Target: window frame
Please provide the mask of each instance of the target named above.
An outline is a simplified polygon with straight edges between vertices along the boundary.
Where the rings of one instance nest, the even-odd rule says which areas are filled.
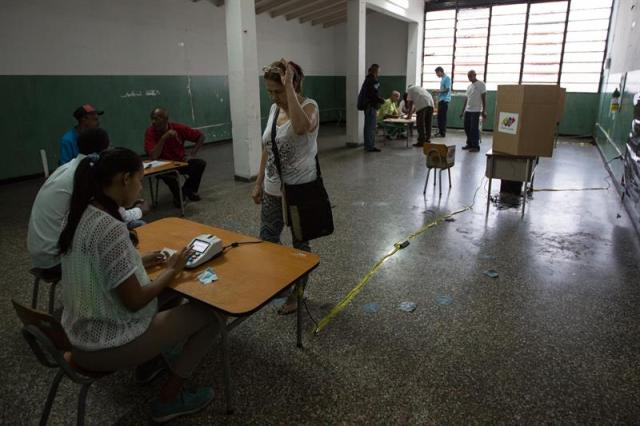
[[[577,2],[581,0],[519,0],[507,1],[498,3],[486,0],[470,4],[463,1],[453,7],[443,7],[433,3],[425,3],[423,33],[423,43],[427,38],[427,14],[431,12],[449,10],[454,10],[453,47],[451,51],[451,68],[449,74],[452,80],[452,88],[455,83],[455,63],[457,46],[458,20],[458,14],[460,10],[487,8],[489,9],[483,69],[485,81],[487,78],[487,74],[490,65],[495,65],[489,63],[491,44],[493,9],[498,6],[513,5],[519,4],[527,6],[525,15],[524,32],[520,55],[520,70],[517,84],[523,84],[523,75],[528,73],[524,65],[530,65],[525,62],[525,55],[527,48],[529,25],[532,4],[566,1],[566,9],[564,20],[557,23],[563,26],[561,42],[552,44],[560,45],[559,59],[556,82],[549,81],[545,84],[556,84],[560,85],[563,80],[563,72],[565,77],[564,81],[569,84],[582,84],[584,89],[575,91],[577,93],[595,93],[600,94],[602,89],[602,80],[604,73],[604,66],[609,45],[612,18],[616,0],[611,0],[609,7],[608,20],[605,39],[596,43],[603,43],[602,51],[584,52],[602,55],[601,61],[586,60],[582,61],[570,60],[566,64],[587,63],[593,68],[596,63],[600,63],[600,69],[597,87],[587,91],[586,85],[595,83],[570,83],[573,78],[581,72],[565,70],[565,55],[569,53],[572,57],[581,52],[572,50],[583,40],[567,39],[568,32],[574,34],[581,31],[569,29],[572,23],[584,21],[584,11],[590,9],[577,7],[573,9],[580,17],[571,20],[572,2]],[[425,75],[432,70],[425,70],[425,45],[423,44],[421,79],[421,86],[434,84],[430,79],[425,82]],[[594,77],[595,71],[585,71],[584,73]],[[595,19],[603,22],[603,17]],[[514,51],[508,55],[517,55]],[[606,9],[606,7],[600,7],[597,9]],[[569,87],[567,91],[573,92]],[[569,43],[570,48],[566,49]]]

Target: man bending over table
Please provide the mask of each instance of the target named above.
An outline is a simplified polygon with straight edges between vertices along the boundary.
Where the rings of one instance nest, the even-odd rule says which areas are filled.
[[[183,196],[192,201],[197,201],[201,199],[198,193],[202,175],[206,166],[206,161],[194,158],[204,143],[204,135],[199,131],[182,124],[169,121],[169,115],[167,109],[158,107],[151,112],[151,126],[146,130],[144,140],[144,150],[152,160],[186,161],[189,165],[179,169],[179,173],[189,175],[182,188]],[[180,207],[179,188],[176,176],[163,175],[159,177],[167,184],[173,195],[174,206]],[[187,156],[184,145],[186,141],[196,143]]]

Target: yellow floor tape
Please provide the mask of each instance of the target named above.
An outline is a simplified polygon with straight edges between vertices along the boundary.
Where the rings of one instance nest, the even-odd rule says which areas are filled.
[[[424,226],[401,242],[395,243],[393,249],[382,257],[364,276],[352,290],[322,319],[318,323],[312,332],[316,335],[335,317],[347,306],[364,287],[386,261],[399,251],[408,246],[408,241],[414,239],[425,232],[429,229],[445,221],[453,216],[471,209],[472,205],[469,206],[440,217]]]
[[[424,226],[414,233],[410,235],[402,242],[398,242],[394,244],[394,248],[377,261],[375,265],[368,271],[358,283],[325,317],[321,319],[313,330],[313,334],[317,334],[350,303],[360,292],[385,262],[399,251],[408,246],[408,241],[414,239],[431,228],[436,226],[455,215],[459,214],[471,209],[475,201],[475,197],[482,184],[483,178],[474,195],[474,200],[471,205],[440,217]],[[534,189],[535,192],[550,191],[558,192],[563,191],[580,191],[603,190],[608,190],[608,187],[596,187],[592,188],[579,188],[557,189]]]

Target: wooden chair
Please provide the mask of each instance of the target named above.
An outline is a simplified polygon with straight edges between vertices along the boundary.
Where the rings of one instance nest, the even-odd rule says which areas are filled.
[[[53,314],[54,310],[55,294],[55,289],[61,278],[61,271],[59,266],[50,269],[32,268],[29,272],[35,277],[34,281],[31,307],[36,310],[38,306],[38,295],[40,280],[50,284],[49,291],[49,299],[48,310],[49,314]]]
[[[455,145],[448,146],[444,144],[426,143],[423,146],[423,151],[426,157],[427,175],[423,191],[423,195],[426,194],[426,190],[432,168],[434,172],[434,188],[436,185],[436,181],[439,180],[439,195],[442,196],[442,172],[447,169],[449,182],[449,188],[452,188],[450,169],[455,163]],[[436,169],[439,169],[440,178],[437,179]]]
[[[60,322],[49,314],[29,308],[13,300],[12,301],[15,311],[23,324],[22,333],[39,362],[44,366],[50,368],[58,368],[58,371],[51,385],[40,420],[40,425],[46,425],[60,382],[65,375],[74,382],[82,385],[78,396],[77,425],[83,425],[86,405],[86,399],[89,388],[95,381],[111,373],[108,372],[93,372],[85,370],[75,364],[71,355],[71,344]]]

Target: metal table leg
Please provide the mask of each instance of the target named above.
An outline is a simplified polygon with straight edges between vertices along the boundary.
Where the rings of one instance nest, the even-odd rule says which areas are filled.
[[[411,127],[411,125],[412,124],[408,123],[406,125],[406,141],[405,139],[406,144],[406,148],[409,148],[409,135]]]
[[[214,313],[219,325],[222,341],[223,366],[225,391],[226,413],[229,414],[233,414],[233,410],[231,396],[232,392],[230,374],[229,343],[228,339],[229,329],[227,325],[226,317],[214,310]]]
[[[184,199],[183,195],[182,188],[181,176],[177,169],[173,171],[176,175],[176,180],[177,178],[179,196],[180,202],[181,216],[183,217],[185,216],[184,209]]]
[[[300,279],[296,285],[294,291],[296,292],[297,304],[296,315],[297,313],[297,348],[303,348],[302,339],[302,309],[304,290],[304,283],[303,285],[304,280]]]
[[[149,187],[150,194],[151,198],[151,204],[154,208],[157,207],[156,194],[155,196],[153,186],[154,176],[152,175],[148,177]]]
[[[489,178],[488,187],[488,191],[486,208],[486,212],[488,215],[489,209],[491,196],[491,192],[492,182],[494,170],[494,155],[490,156],[489,173],[488,180]]]
[[[530,162],[530,160],[531,159],[527,158],[526,163],[525,175],[525,179],[523,183],[524,184],[523,195],[523,200],[521,217],[524,217],[525,210],[526,206],[527,194],[527,185]]]

